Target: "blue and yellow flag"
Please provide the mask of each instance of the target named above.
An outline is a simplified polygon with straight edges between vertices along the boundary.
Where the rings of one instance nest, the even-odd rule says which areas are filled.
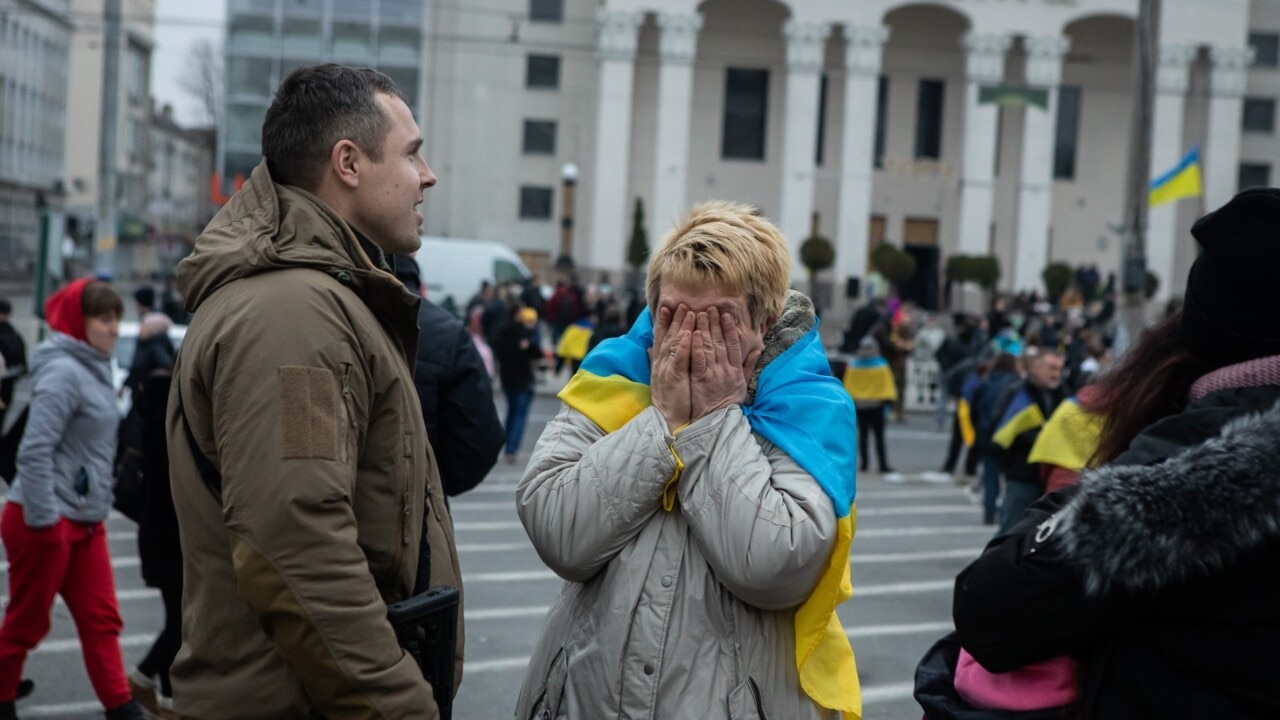
[[[556,356],[577,360],[583,359],[587,354],[590,340],[593,333],[593,327],[589,320],[584,319],[567,327],[562,334],[556,348]]]
[[[974,424],[972,402],[978,388],[984,381],[975,373],[971,372],[966,378],[961,391],[961,396],[957,402],[957,421],[965,447],[973,447],[976,441],[976,428]]]
[[[1060,404],[1043,428],[1031,450],[1028,461],[1034,463],[1045,463],[1077,471],[1085,468],[1097,450],[1104,421],[1104,417],[1086,411],[1075,396]]]
[[[849,552],[856,527],[856,488],[855,415],[851,400],[833,376],[816,328],[764,367],[757,380],[755,400],[742,409],[753,430],[785,452],[813,477],[831,499],[837,516],[838,536],[826,570],[808,599],[795,611],[796,660],[800,682],[806,693],[820,706],[844,712],[852,720],[861,717],[862,700],[854,655],[835,609],[852,595]],[[626,336],[604,340],[591,353],[558,396],[564,403],[587,416],[607,433],[620,428],[650,405],[650,363],[647,352],[654,342],[651,314],[646,308]]]
[[[843,378],[843,386],[854,402],[897,401],[897,391],[893,376],[887,361],[883,357],[865,358],[855,357],[846,367]]]
[[[1015,395],[1002,417],[993,436],[993,442],[1005,449],[1010,448],[1017,437],[1025,432],[1042,426],[1045,421],[1042,411],[1025,386]]]
[[[1199,147],[1195,147],[1184,156],[1176,166],[1161,176],[1153,180],[1150,185],[1149,208],[1154,208],[1162,204],[1184,198],[1201,196],[1202,192],[1202,180]]]

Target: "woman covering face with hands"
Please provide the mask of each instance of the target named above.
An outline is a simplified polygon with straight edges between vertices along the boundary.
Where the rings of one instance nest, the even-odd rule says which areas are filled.
[[[697,207],[668,234],[650,261],[646,309],[627,335],[597,345],[560,395],[564,405],[540,438],[516,493],[519,515],[541,559],[567,582],[560,601],[552,609],[526,675],[516,714],[519,718],[695,717],[712,719],[858,717],[861,704],[853,655],[833,608],[849,596],[848,553],[853,530],[854,408],[840,384],[830,375],[809,299],[789,290],[789,252],[779,230],[746,206],[710,202]]]

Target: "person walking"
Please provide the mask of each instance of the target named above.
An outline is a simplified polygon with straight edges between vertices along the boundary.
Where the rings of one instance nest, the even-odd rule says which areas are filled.
[[[111,508],[114,460],[118,417],[110,365],[124,303],[107,283],[81,278],[53,294],[45,303],[45,317],[54,334],[37,347],[31,359],[34,377],[27,425],[18,451],[17,471],[0,519],[0,534],[9,564],[9,597],[0,631],[0,720],[17,718],[14,702],[26,657],[49,632],[54,596],[61,596],[75,622],[86,669],[94,692],[110,720],[142,720],[142,710],[131,698],[119,642],[122,627],[104,524]]]
[[[868,448],[868,436],[874,436],[879,472],[889,481],[901,481],[902,477],[896,473],[889,463],[885,441],[885,417],[897,399],[898,394],[894,377],[887,361],[880,353],[879,344],[869,336],[860,341],[857,355],[847,364],[842,383],[856,406],[860,468],[864,472],[868,470],[870,455]]]
[[[507,462],[513,465],[517,460],[536,387],[534,363],[543,356],[537,333],[538,317],[535,309],[512,306],[507,321],[498,332],[494,349],[499,369],[501,383],[507,402],[504,455]]]
[[[176,720],[178,716],[173,710],[173,694],[170,669],[181,645],[182,552],[177,518],[172,497],[165,425],[172,371],[172,367],[160,367],[151,371],[133,395],[131,413],[137,413],[141,430],[143,501],[137,537],[142,577],[146,586],[159,589],[164,610],[164,624],[149,650],[128,676],[132,697],[148,712],[163,720]]]
[[[420,154],[423,138],[403,95],[390,78],[373,70],[327,64],[296,69],[281,81],[263,124],[263,161],[211,222],[177,270],[181,292],[193,317],[176,364],[167,419],[171,480],[183,552],[183,645],[171,670],[176,713],[189,720],[345,717],[434,720],[462,680],[462,612],[458,612],[453,687],[433,688],[387,618],[387,606],[440,586],[462,587],[453,531],[413,381],[419,301],[396,279],[386,257],[418,250],[423,217],[416,209],[436,178]]]
[[[669,232],[650,260],[647,285],[648,309],[625,336],[601,342],[559,396],[564,406],[543,431],[517,490],[517,512],[538,554],[567,584],[545,621],[519,693],[515,717],[584,720],[606,717],[827,720],[862,709],[854,655],[834,609],[849,596],[849,548],[852,540],[855,467],[853,403],[830,372],[809,298],[789,290],[790,253],[779,230],[748,206],[719,202],[699,204]]]
[[[1042,498],[1007,532],[999,535],[956,580],[953,613],[959,642],[988,672],[1002,673],[1065,654],[1078,660],[1081,676],[1071,716],[1085,719],[1198,717],[1258,720],[1280,717],[1280,688],[1275,681],[1275,650],[1280,632],[1280,477],[1274,455],[1280,440],[1280,319],[1275,312],[1280,246],[1273,229],[1280,220],[1280,189],[1261,188],[1245,191],[1192,226],[1201,250],[1190,270],[1183,310],[1144,333],[1122,358],[1118,367],[1100,379],[1094,410],[1104,418],[1093,467],[1083,470],[1076,483]]]
[[[1000,353],[995,359],[989,375],[973,390],[972,411],[975,434],[974,449],[978,452],[981,464],[982,508],[983,525],[996,525],[996,517],[1001,488],[1000,476],[1001,470],[1000,448],[993,443],[993,438],[999,419],[1002,398],[1021,382],[1021,368],[1016,357],[1008,353]]]
[[[1062,357],[1055,350],[1029,349],[1024,358],[1028,377],[1022,384],[1006,392],[1006,397],[997,404],[997,421],[992,441],[1001,459],[1001,470],[1006,484],[1000,508],[1000,527],[1002,531],[1012,526],[1031,503],[1044,494],[1045,484],[1038,464],[1029,460],[1030,452],[1046,421],[1066,398],[1066,391],[1061,387]]]

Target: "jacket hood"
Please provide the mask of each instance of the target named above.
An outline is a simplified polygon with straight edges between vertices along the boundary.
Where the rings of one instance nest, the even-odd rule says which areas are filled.
[[[99,380],[108,383],[112,383],[110,356],[82,341],[56,331],[52,336],[38,344],[32,354],[31,361],[31,372],[38,373],[44,365],[58,358],[70,358],[86,368]]]
[[[1057,517],[1063,550],[1081,567],[1089,595],[1098,596],[1119,589],[1135,592],[1153,591],[1230,567],[1239,557],[1280,540],[1280,465],[1274,461],[1280,432],[1280,387],[1225,390],[1192,404],[1185,412],[1151,426],[1115,464],[1082,473],[1077,494]]]
[[[84,289],[94,278],[83,278],[74,281],[51,295],[46,301],[44,307],[45,317],[51,329],[80,341],[87,342],[82,303]]]
[[[290,268],[309,267],[331,274],[345,284],[362,289],[375,274],[386,276],[384,280],[400,287],[394,276],[377,269],[362,248],[352,228],[319,198],[301,188],[273,183],[265,159],[252,172],[249,180],[217,214],[197,240],[192,253],[179,264],[177,272],[179,291],[185,299],[187,310],[194,313],[203,301],[227,283],[261,273]]]

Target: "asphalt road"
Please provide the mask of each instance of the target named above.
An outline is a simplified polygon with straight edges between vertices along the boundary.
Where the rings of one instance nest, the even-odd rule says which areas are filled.
[[[894,464],[908,475],[905,483],[889,483],[874,475],[861,476],[858,485],[859,525],[853,548],[854,598],[839,610],[857,655],[867,719],[917,720],[922,713],[910,697],[915,664],[935,639],[949,630],[951,589],[956,573],[979,552],[992,530],[980,525],[980,512],[956,485],[923,482],[916,474],[940,466],[947,437],[933,426],[932,419],[919,416],[889,427],[889,452]],[[563,583],[542,565],[527,539],[514,512],[513,493],[523,466],[500,463],[483,485],[452,503],[466,590],[466,670],[454,714],[455,720],[490,720],[510,718],[525,666],[547,609]],[[55,606],[53,631],[29,659],[25,675],[37,682],[36,694],[18,704],[22,718],[83,718],[102,717],[82,666],[73,626],[64,605]],[[137,559],[136,528],[126,519],[114,517],[107,522],[125,629],[121,644],[128,662],[140,661],[163,621],[158,593],[142,586]],[[536,398],[525,443],[526,453],[559,405],[545,394]]]

